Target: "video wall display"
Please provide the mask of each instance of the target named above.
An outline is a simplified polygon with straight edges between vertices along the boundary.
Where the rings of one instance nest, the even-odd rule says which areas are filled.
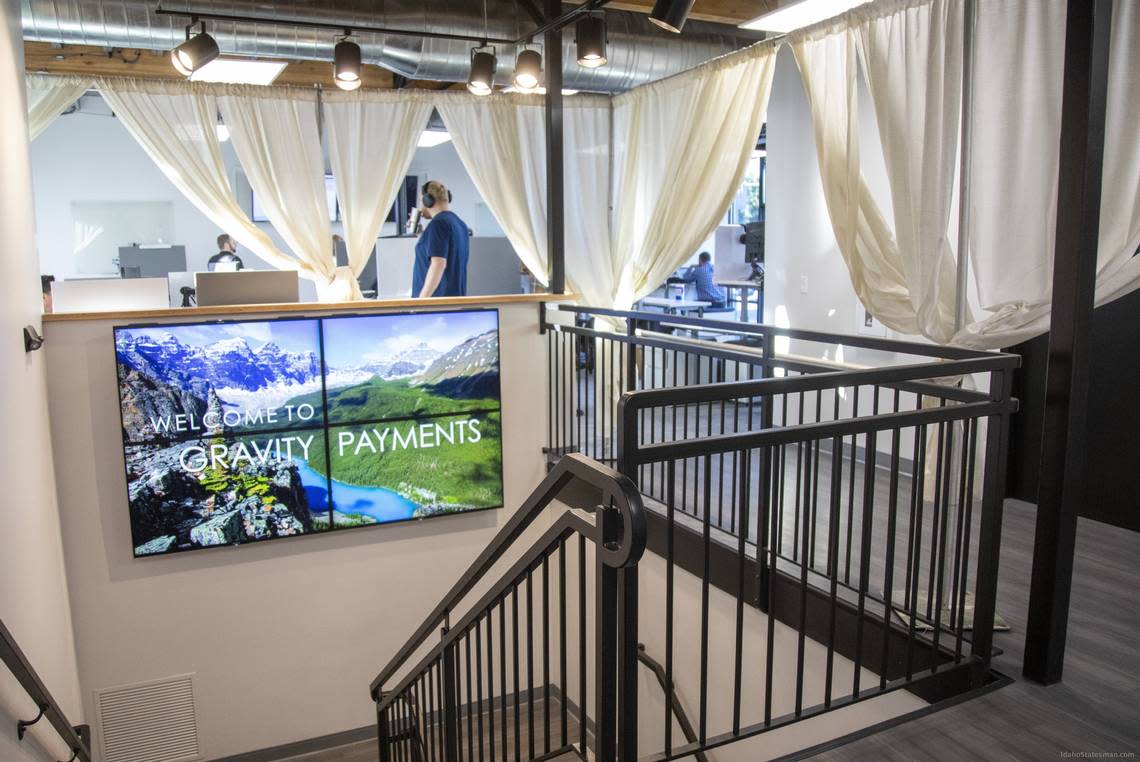
[[[135,557],[147,556],[499,507],[503,505],[498,319],[495,309],[336,317],[116,327],[115,341],[129,507]]]

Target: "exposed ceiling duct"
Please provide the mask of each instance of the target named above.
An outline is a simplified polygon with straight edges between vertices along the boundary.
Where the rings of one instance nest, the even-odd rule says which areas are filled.
[[[337,3],[335,8],[296,2],[259,3],[246,0],[196,0],[162,4],[166,11],[196,10],[215,14],[331,24],[348,29],[360,26],[516,39],[535,27],[534,22],[514,0],[487,0],[488,23],[484,28],[481,2],[459,4],[442,0],[349,0]],[[563,30],[564,88],[598,92],[617,92],[682,71],[756,40],[749,33],[719,24],[689,22],[682,36],[664,34],[639,13],[607,10],[609,65],[591,69],[576,64],[573,24]],[[166,51],[183,41],[188,18],[155,13],[156,0],[115,0],[96,2],[60,2],[56,0],[22,0],[23,39],[33,41]],[[467,80],[472,42],[388,34],[360,33],[352,37],[360,44],[365,62],[379,65],[409,79],[460,82]],[[260,22],[209,20],[206,26],[224,54],[296,60],[332,60],[335,35],[329,30]],[[513,45],[498,47],[500,64],[495,83],[509,84],[516,51]]]

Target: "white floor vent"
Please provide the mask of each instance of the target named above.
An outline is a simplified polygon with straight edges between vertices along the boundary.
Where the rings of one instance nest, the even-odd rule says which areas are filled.
[[[193,695],[192,674],[106,689],[95,692],[103,754],[104,762],[186,762],[199,758],[198,728]]]

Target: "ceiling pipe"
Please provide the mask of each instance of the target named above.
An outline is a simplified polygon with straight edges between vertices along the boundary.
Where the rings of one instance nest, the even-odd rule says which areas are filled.
[[[321,24],[321,28],[264,22],[208,21],[207,28],[223,54],[261,58],[332,61],[336,37],[330,29],[385,28],[442,35],[431,38],[406,34],[354,33],[352,39],[360,45],[364,62],[379,65],[409,80],[467,82],[472,44],[468,39],[445,39],[443,35],[518,39],[537,26],[527,11],[512,0],[487,0],[488,22],[484,28],[481,3],[458,4],[441,0],[342,0],[334,10],[313,4],[256,2],[252,0],[194,0],[163,3],[163,11],[189,14],[192,9],[216,15],[270,17],[279,22]],[[607,9],[608,65],[592,69],[578,66],[572,34],[563,39],[564,87],[573,90],[614,93],[675,74],[755,41],[756,35],[729,26],[691,21],[682,36],[666,35],[647,21],[646,15]],[[167,51],[184,41],[185,17],[156,13],[154,0],[106,0],[96,3],[64,3],[53,0],[22,0],[22,27],[24,40],[56,43]],[[500,67],[495,84],[510,85],[510,67]],[[499,54],[512,61],[518,51],[504,49]]]

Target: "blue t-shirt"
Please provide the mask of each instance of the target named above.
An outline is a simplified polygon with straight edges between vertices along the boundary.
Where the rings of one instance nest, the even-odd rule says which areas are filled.
[[[446,265],[439,284],[432,296],[438,297],[453,296],[465,296],[467,288],[467,265],[469,254],[469,231],[465,223],[452,211],[444,211],[434,216],[425,229],[415,247],[415,259],[413,275],[412,296],[418,297],[424,284],[431,259],[435,257],[444,258]]]

